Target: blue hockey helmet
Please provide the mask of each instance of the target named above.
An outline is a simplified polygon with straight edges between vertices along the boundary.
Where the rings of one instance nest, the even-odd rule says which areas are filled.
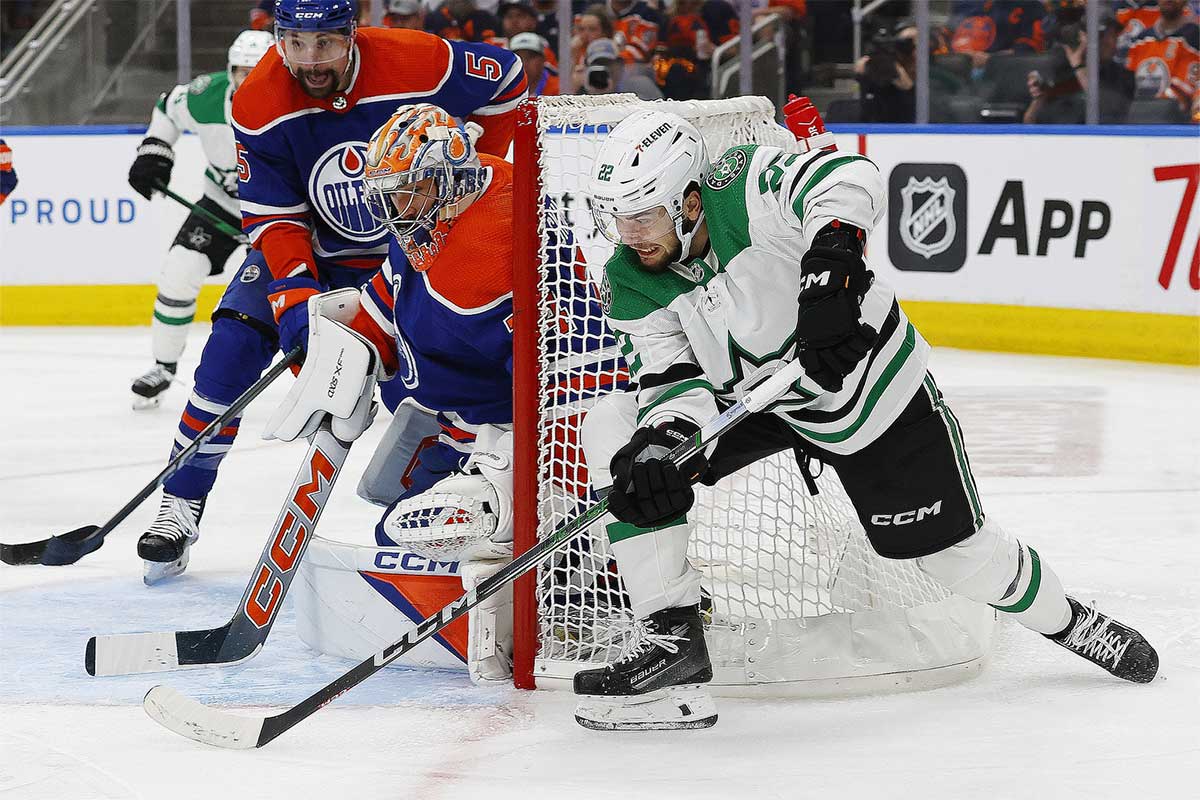
[[[351,30],[355,27],[358,11],[356,0],[275,0],[275,25],[278,30],[330,31]]]

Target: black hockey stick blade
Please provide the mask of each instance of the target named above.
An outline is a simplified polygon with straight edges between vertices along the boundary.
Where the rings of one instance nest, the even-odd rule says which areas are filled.
[[[101,529],[97,526],[90,525],[76,529],[64,534],[52,536],[48,539],[14,545],[0,544],[0,560],[9,565],[30,565],[39,564],[56,566],[72,564],[84,556],[98,549],[103,543],[103,536],[94,535]]]
[[[206,666],[224,666],[247,660],[260,652],[271,629],[347,457],[351,445],[336,438],[325,421],[313,437],[306,454],[231,620],[222,626],[210,629],[107,635],[89,638],[86,646],[84,664],[87,674],[99,677],[167,671]]]
[[[0,561],[13,566],[34,565],[59,566],[73,564],[84,556],[100,548],[106,536],[123,521],[160,486],[180,469],[211,439],[244,410],[246,406],[280,375],[291,366],[300,362],[303,354],[302,347],[298,346],[290,351],[197,436],[189,446],[176,455],[166,467],[102,526],[89,525],[42,540],[12,545],[0,543]]]

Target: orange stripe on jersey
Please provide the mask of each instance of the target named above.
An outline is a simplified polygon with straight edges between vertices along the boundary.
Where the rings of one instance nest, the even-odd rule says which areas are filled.
[[[290,73],[276,49],[270,49],[234,95],[232,116],[236,127],[250,131],[260,130],[279,118],[308,110],[324,110],[342,113],[353,107],[360,98],[383,95],[428,94],[443,82],[449,68],[451,56],[448,44],[437,36],[416,30],[376,28],[362,28],[357,31],[358,73],[348,93],[336,93],[325,99],[313,99],[303,92],[298,81]],[[343,107],[335,110],[333,102],[342,96],[349,102]]]
[[[474,309],[487,306],[512,291],[512,165],[500,158],[480,153],[481,164],[492,169],[492,179],[485,193],[455,220],[445,241],[426,273],[431,288],[439,295],[461,309]]]

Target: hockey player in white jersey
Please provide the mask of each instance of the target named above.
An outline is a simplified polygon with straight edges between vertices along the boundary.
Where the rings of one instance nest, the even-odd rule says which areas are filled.
[[[696,127],[674,114],[646,109],[616,125],[596,156],[589,186],[597,226],[619,247],[606,265],[601,300],[637,388],[602,399],[584,420],[582,440],[594,488],[609,498],[608,536],[638,623],[627,649],[615,663],[575,675],[579,723],[598,729],[702,727],[716,723],[716,709],[702,684],[713,678],[699,613],[700,574],[686,559],[694,482],[711,483],[773,453],[793,449],[836,470],[876,551],[885,558],[914,559],[921,570],[952,591],[986,604],[1125,680],[1148,683],[1157,673],[1158,655],[1139,633],[1066,595],[1058,576],[1031,546],[1014,538],[983,512],[958,423],[926,368],[930,347],[906,317],[891,289],[876,279],[863,260],[864,239],[885,215],[885,189],[876,166],[864,157],[822,150],[799,155],[768,146],[742,145],[722,153],[712,165]],[[665,458],[666,453],[785,362],[799,358],[806,374],[769,410],[752,416],[704,453],[677,467]]]
[[[233,228],[241,230],[236,152],[230,116],[233,92],[275,42],[268,31],[242,31],[229,49],[227,71],[200,75],[188,84],[180,85],[160,97],[153,110],[151,121],[129,172],[128,181],[137,192],[150,200],[154,191],[169,184],[174,160],[174,145],[185,131],[198,135],[207,161],[203,196],[196,205]],[[152,320],[152,353],[156,364],[132,382],[134,409],[155,408],[174,377],[205,277],[220,274],[238,242],[217,228],[202,214],[192,211],[181,226],[169,250],[159,276]]]

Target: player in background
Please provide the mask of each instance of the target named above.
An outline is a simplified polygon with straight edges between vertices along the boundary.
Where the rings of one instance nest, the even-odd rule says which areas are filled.
[[[229,48],[226,71],[202,75],[160,96],[152,112],[152,118],[127,178],[134,190],[149,200],[157,188],[169,185],[174,161],[174,145],[185,131],[198,135],[207,161],[203,194],[196,205],[236,228],[240,228],[235,147],[230,117],[233,94],[275,41],[267,31],[242,31]],[[220,274],[238,242],[215,227],[203,214],[193,211],[183,222],[167,254],[159,276],[151,326],[152,354],[156,364],[131,383],[134,409],[156,408],[175,376],[178,361],[185,347],[189,327],[195,316],[197,299],[206,277]]]
[[[4,140],[0,138],[0,204],[2,204],[15,189],[18,182],[17,174],[13,166],[11,149]]]
[[[354,0],[277,0],[275,11],[275,50],[267,55],[234,97],[233,112],[243,227],[253,247],[213,314],[213,327],[195,374],[194,388],[178,427],[173,453],[185,447],[259,377],[278,348],[277,316],[316,291],[362,285],[380,265],[388,249],[388,234],[367,209],[363,181],[367,140],[392,115],[398,99],[435,102],[457,119],[476,121],[484,130],[477,146],[482,152],[503,156],[512,142],[516,106],[526,93],[526,82],[517,56],[486,44],[447,41],[420,31],[357,27]],[[156,520],[138,542],[149,582],[183,571],[221,461],[236,437],[240,419],[235,420],[164,484],[163,502]]]
[[[580,435],[595,490],[606,493],[614,516],[606,530],[638,623],[628,648],[613,665],[576,673],[577,719],[588,728],[700,727],[716,723],[716,709],[702,684],[713,678],[699,611],[700,574],[686,559],[694,482],[709,484],[777,451],[797,449],[836,470],[877,553],[887,558],[914,559],[920,569],[951,591],[982,602],[1123,679],[1148,683],[1157,673],[1158,655],[1139,633],[1066,595],[1058,576],[1031,546],[1015,539],[983,512],[956,419],[926,368],[930,347],[903,314],[892,289],[876,280],[862,258],[865,238],[885,215],[886,191],[876,166],[864,157],[823,149],[795,155],[774,147],[749,145],[730,148],[712,166],[696,127],[672,114],[649,110],[632,115],[615,127],[598,152],[589,186],[597,225],[618,247],[604,270],[605,313],[623,351],[637,391],[608,395],[589,412]],[[768,411],[754,415],[679,468],[664,457],[771,369],[798,357],[806,374]]]

